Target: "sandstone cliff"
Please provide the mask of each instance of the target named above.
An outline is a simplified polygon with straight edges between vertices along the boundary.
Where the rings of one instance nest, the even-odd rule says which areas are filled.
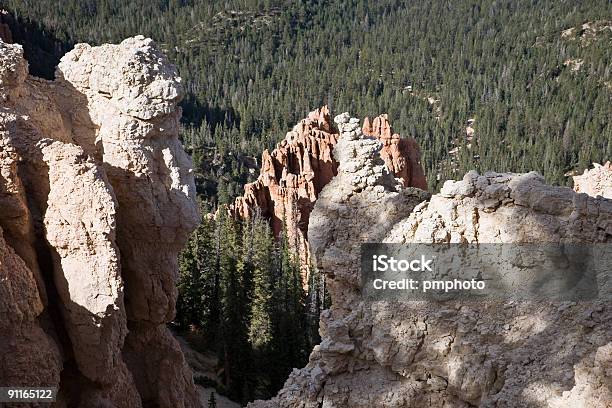
[[[302,265],[309,265],[309,253],[306,235],[310,211],[320,191],[336,174],[337,164],[333,159],[331,152],[337,141],[338,134],[331,123],[329,110],[325,106],[320,109],[313,111],[293,128],[271,153],[266,149],[262,155],[261,171],[257,180],[244,186],[245,194],[235,200],[232,210],[237,217],[244,219],[258,212],[269,220],[274,234],[278,237],[281,233],[284,222],[291,246],[299,253]]]
[[[29,77],[21,46],[0,42],[0,232],[0,310],[2,314],[0,338],[0,384],[16,386],[59,386],[58,406],[101,407],[199,407],[193,381],[179,347],[165,325],[175,317],[177,254],[199,220],[191,165],[177,137],[182,89],[176,70],[151,40],[136,36],[116,45],[93,47],[81,43],[61,59],[54,82]]]
[[[295,126],[277,146],[272,152],[265,151],[262,155],[262,168],[257,181],[245,185],[245,194],[237,198],[231,209],[236,216],[243,219],[251,216],[257,211],[270,220],[275,235],[279,236],[285,222],[290,243],[299,254],[304,273],[307,274],[310,263],[310,252],[306,235],[312,208],[324,186],[328,184],[337,173],[338,163],[331,153],[343,130],[348,134],[361,134],[358,119],[349,117],[347,113],[339,115],[335,118],[337,125],[332,123],[329,110],[325,106],[312,112]],[[386,164],[396,177],[400,178],[404,185],[427,189],[427,185],[420,159],[420,150],[414,138],[403,138],[392,131],[386,115],[382,115],[374,119],[374,127],[370,126],[367,117],[364,123],[364,133],[383,142],[382,156]],[[305,274],[305,283],[309,282]]]
[[[343,135],[336,146],[334,156],[339,163],[338,174],[321,192],[311,214],[308,237],[315,264],[327,277],[332,300],[332,307],[322,313],[320,326],[321,344],[315,347],[305,368],[294,370],[284,387],[272,401],[256,401],[250,407],[365,407],[608,407],[612,405],[612,314],[609,277],[602,281],[602,291],[608,295],[594,301],[574,302],[531,301],[364,302],[360,294],[360,244],[364,242],[457,242],[490,243],[503,242],[608,243],[612,241],[612,201],[575,192],[568,188],[547,186],[538,174],[468,173],[462,181],[445,183],[441,193],[429,198],[423,191],[404,187],[388,173],[380,158],[382,144],[353,135]]]

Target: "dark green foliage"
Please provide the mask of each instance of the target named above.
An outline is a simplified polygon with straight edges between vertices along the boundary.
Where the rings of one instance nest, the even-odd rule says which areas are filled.
[[[216,402],[215,393],[213,390],[213,393],[212,391],[208,400],[208,408],[215,408],[217,407]]]
[[[273,358],[278,365],[269,369],[272,387],[279,390],[287,378],[291,368],[303,366],[314,344],[309,344],[309,323],[314,323],[318,328],[318,315],[315,323],[309,320],[307,312],[308,308],[305,302],[305,293],[302,286],[301,270],[298,256],[291,248],[284,230],[274,251],[274,257],[277,261],[275,267],[276,276],[273,295],[272,314],[274,329],[272,342]]]
[[[220,382],[215,388],[225,390],[228,396],[243,403],[258,398],[267,398],[275,394],[283,384],[292,368],[305,365],[310,350],[319,340],[317,335],[318,317],[323,305],[311,303],[320,301],[320,296],[307,298],[302,283],[298,259],[289,246],[285,233],[278,241],[274,238],[267,221],[258,216],[239,224],[223,211],[219,211],[215,220],[204,217],[200,227],[194,233],[180,259],[179,298],[177,304],[177,317],[175,323],[181,330],[196,329],[204,334],[204,344],[198,344],[198,348],[214,350],[219,358]],[[311,278],[315,282],[321,280],[319,276]]]
[[[436,188],[447,178],[457,178],[469,169],[505,171],[541,171],[551,183],[569,184],[568,170],[582,170],[592,162],[612,157],[612,126],[609,121],[612,83],[610,65],[612,51],[609,31],[601,30],[594,40],[581,41],[581,29],[563,39],[560,32],[587,22],[611,18],[612,4],[607,0],[571,1],[492,0],[464,1],[331,1],[229,0],[221,1],[187,0],[91,0],[39,1],[7,0],[6,7],[25,20],[32,20],[64,44],[85,41],[94,44],[119,41],[129,35],[142,34],[155,38],[178,65],[189,93],[184,102],[184,140],[196,163],[199,190],[212,203],[231,201],[241,190],[242,185],[257,175],[257,159],[264,147],[272,147],[296,121],[321,104],[328,103],[335,114],[347,110],[359,116],[388,112],[394,128],[402,134],[415,136],[421,146],[429,187]],[[471,150],[463,149],[453,164],[446,160],[454,139],[462,135],[468,118],[474,118],[477,137]],[[585,62],[577,72],[565,62],[582,58]],[[427,96],[440,101],[430,105]]]
[[[18,15],[14,16],[9,14],[0,16],[0,22],[8,25],[13,41],[19,44],[23,45],[24,57],[28,60],[29,68],[29,72],[33,75],[47,79],[53,79],[55,67],[60,62],[60,57],[72,48],[70,43],[58,40],[52,33],[47,31],[40,24],[28,20]],[[0,10],[2,10],[2,1],[0,1]]]
[[[197,328],[206,328],[215,334],[221,306],[219,302],[218,286],[219,276],[217,264],[217,242],[213,234],[214,230],[213,222],[206,218],[203,218],[199,227],[194,233],[179,258],[180,274],[178,285],[178,289],[181,295],[177,302],[177,317],[176,322],[181,328],[186,329],[192,324]]]

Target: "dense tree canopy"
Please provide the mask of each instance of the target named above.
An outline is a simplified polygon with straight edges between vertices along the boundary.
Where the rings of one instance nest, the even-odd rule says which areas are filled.
[[[116,42],[130,35],[144,34],[157,40],[179,67],[188,91],[184,105],[186,143],[197,163],[199,188],[211,201],[227,201],[240,194],[242,184],[256,176],[257,159],[263,147],[272,147],[298,119],[325,102],[337,113],[346,110],[361,116],[388,112],[396,131],[416,137],[422,148],[430,186],[435,189],[445,179],[458,177],[468,169],[507,171],[539,170],[553,184],[570,184],[569,171],[581,171],[592,162],[612,157],[612,128],[609,122],[612,80],[610,76],[611,42],[611,3],[605,0],[575,1],[490,0],[468,1],[317,1],[239,0],[214,1],[194,0],[87,0],[47,1],[7,0],[5,6],[23,20],[34,22],[63,44],[62,53],[76,42]],[[465,144],[465,122],[473,117],[476,139],[449,159],[449,150]],[[562,36],[562,31],[576,26],[573,34]],[[586,30],[581,24],[591,22]]]
[[[215,352],[219,359],[220,386],[233,398],[242,402],[272,396],[283,384],[292,368],[305,365],[310,350],[319,340],[316,330],[318,326],[318,315],[323,302],[316,290],[306,294],[302,286],[300,265],[296,255],[290,249],[284,233],[278,241],[274,239],[267,221],[259,217],[240,223],[220,211],[215,219],[205,217],[180,257],[179,298],[177,304],[176,327],[180,330],[190,330],[202,333],[198,346]],[[313,281],[317,275],[312,273]]]

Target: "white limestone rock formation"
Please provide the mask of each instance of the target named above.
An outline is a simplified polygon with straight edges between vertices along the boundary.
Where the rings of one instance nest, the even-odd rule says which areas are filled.
[[[576,302],[487,300],[393,302],[389,301],[365,302],[360,293],[360,244],[366,242],[436,242],[509,243],[513,242],[612,243],[612,200],[577,193],[568,188],[547,186],[538,174],[469,173],[459,182],[447,182],[441,192],[428,199],[421,190],[401,188],[381,167],[377,143],[355,133],[338,141],[334,154],[340,163],[339,174],[323,190],[313,210],[308,237],[317,267],[327,276],[333,306],[322,314],[320,328],[322,342],[313,351],[306,367],[294,370],[278,395],[270,401],[255,401],[251,408],[380,407],[592,407],[603,408],[612,406],[611,368],[612,364],[612,316],[609,272],[600,277],[600,293],[608,294],[596,300]]]
[[[586,169],[582,175],[574,176],[573,178],[575,191],[585,193],[594,196],[600,195],[606,198],[612,198],[612,163],[609,161],[602,165],[594,163],[594,169]]]
[[[59,387],[58,406],[171,407],[195,407],[200,405],[193,381],[180,349],[165,325],[175,317],[177,254],[199,220],[191,164],[177,137],[182,87],[177,72],[151,40],[138,36],[118,44],[93,47],[81,43],[61,59],[54,82],[28,76],[20,45],[0,43],[0,223],[3,233],[0,283],[2,322],[13,331],[3,330],[1,382],[7,385],[43,385]],[[24,350],[40,350],[25,355]],[[20,362],[10,360],[22,355]]]

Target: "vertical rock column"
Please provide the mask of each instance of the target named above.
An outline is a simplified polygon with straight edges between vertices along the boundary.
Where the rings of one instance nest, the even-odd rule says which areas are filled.
[[[123,360],[122,349],[127,331],[123,295],[123,284],[116,241],[116,204],[112,189],[102,170],[79,146],[46,139],[39,142],[43,155],[43,159],[49,169],[49,186],[48,205],[44,218],[47,240],[52,248],[55,287],[61,300],[64,322],[72,344],[72,348],[79,372],[98,385],[81,397],[93,405],[100,404],[103,400],[112,401],[116,407],[129,407],[140,406],[140,400],[131,376]]]
[[[23,49],[17,44],[5,44],[0,39],[0,309],[0,383],[4,386],[59,386],[62,361],[59,347],[41,326],[41,317],[47,302],[46,294],[34,248],[35,235],[24,184],[20,178],[18,163],[25,159],[20,154],[16,137],[28,135],[20,134],[17,124],[18,117],[10,108],[12,101],[21,94],[27,75],[27,64],[23,58]]]
[[[95,146],[95,152],[107,174],[117,200],[117,229],[123,279],[125,283],[128,334],[123,355],[133,376],[144,406],[177,407],[190,407],[198,405],[194,384],[179,347],[165,325],[174,318],[177,293],[176,282],[178,272],[177,255],[199,221],[191,164],[178,139],[180,108],[176,107],[182,96],[181,82],[176,70],[158,50],[152,40],[136,36],[117,45],[93,47],[81,43],[61,59],[57,74],[65,88],[86,97],[88,112],[73,112],[73,118],[80,118],[81,128],[74,131],[82,140],[82,145]]]
[[[118,250],[115,240],[116,201],[103,169],[77,145],[72,143],[70,132],[64,127],[59,109],[55,104],[53,92],[57,90],[50,82],[27,78],[27,64],[23,58],[20,46],[0,44],[4,73],[2,95],[5,103],[0,118],[0,155],[3,178],[0,182],[0,223],[6,230],[7,242],[24,261],[36,283],[34,290],[41,301],[31,338],[31,349],[39,349],[46,362],[40,362],[42,373],[48,367],[53,367],[53,376],[24,384],[61,387],[58,406],[77,404],[96,406],[111,404],[117,407],[140,407],[140,398],[121,354],[127,330]],[[16,279],[14,274],[5,280],[12,286],[26,281]],[[15,377],[21,382],[23,378],[13,376],[2,383],[14,385]],[[63,106],[64,111],[76,110],[76,106]],[[36,367],[31,365],[26,368],[36,373]],[[12,364],[7,358],[7,367]]]
[[[262,155],[262,168],[258,180],[245,186],[245,194],[237,198],[232,208],[234,214],[243,219],[252,216],[258,209],[263,216],[269,219],[274,234],[279,237],[282,231],[284,222],[291,247],[299,254],[302,270],[303,285],[307,286],[309,279],[310,254],[306,234],[310,213],[320,191],[336,174],[337,164],[333,159],[331,152],[337,141],[338,134],[332,124],[328,108],[325,106],[312,112],[292,129],[273,151],[265,150]]]
[[[180,109],[177,105],[182,95],[179,76],[151,40],[136,36],[117,45],[96,47],[80,44],[62,59],[54,82],[29,77],[21,46],[0,43],[0,226],[3,232],[0,242],[0,353],[0,384],[59,386],[58,407],[199,407],[191,374],[166,324],[174,318],[178,253],[199,220],[191,164],[178,140]]]

